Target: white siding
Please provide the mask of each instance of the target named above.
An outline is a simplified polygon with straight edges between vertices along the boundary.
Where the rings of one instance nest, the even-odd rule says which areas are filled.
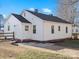
[[[32,39],[32,27],[31,23],[22,23],[22,39]],[[25,26],[29,26],[28,31],[25,31]]]
[[[25,32],[24,27],[25,27],[25,25],[29,25],[29,28],[30,28],[31,24],[26,23],[26,24],[20,22],[17,18],[14,17],[12,14],[8,19],[6,22],[4,26],[4,32],[14,32],[15,33],[15,39],[30,39],[31,37],[30,37],[31,36],[29,32],[27,33]],[[8,24],[10,26],[10,31],[8,31]],[[29,29],[29,31],[32,29]],[[25,32],[25,33],[24,32]],[[25,33],[26,33],[26,34]],[[29,35],[28,35],[29,34]],[[25,37],[24,37],[25,36]]]
[[[33,40],[36,40],[43,41],[44,40],[43,36],[44,38],[43,31],[43,20],[36,16],[26,11],[24,12],[23,11],[22,16],[25,17],[26,19],[32,23],[32,27],[34,25],[36,25],[36,34],[33,34],[32,32],[32,36]],[[24,13],[27,15],[24,16]]]
[[[41,41],[53,40],[58,39],[70,38],[72,35],[72,24],[61,23],[48,21],[43,20],[36,16],[32,14],[27,11],[24,11],[22,14],[23,17],[27,19],[27,20],[31,22],[32,23],[22,23],[16,18],[12,15],[9,17],[5,24],[4,28],[4,32],[15,32],[15,38],[18,39],[31,39]],[[33,25],[36,25],[36,34],[33,33]],[[51,28],[52,24],[54,27],[54,32],[52,35],[51,31]],[[25,26],[29,26],[29,30],[27,31],[25,31]],[[8,31],[8,25],[10,25],[10,31]],[[66,27],[68,27],[68,33],[66,33]],[[60,31],[58,31],[58,26],[60,26]],[[24,14],[25,12],[25,16]]]
[[[59,39],[70,38],[72,35],[72,25],[70,24],[65,23],[61,23],[55,22],[45,21],[36,16],[32,14],[27,11],[26,10],[23,14],[22,12],[22,16],[26,18],[26,19],[32,23],[32,25],[36,25],[36,34],[32,34],[32,38],[35,40],[42,41],[52,40]],[[55,30],[55,33],[53,35],[51,32],[51,25],[54,25],[55,29],[54,27]],[[61,28],[61,31],[58,31],[58,26],[62,27]],[[66,25],[68,28],[68,33],[66,33]],[[26,15],[24,15],[25,12]]]
[[[4,32],[15,32],[15,38],[19,38],[18,39],[22,38],[21,33],[22,35],[22,28],[21,30],[22,25],[21,27],[21,22],[16,19],[13,15],[11,15],[6,22],[4,26]],[[10,27],[10,31],[8,31],[8,24]],[[15,28],[14,26],[15,24]]]
[[[71,24],[59,23],[47,21],[44,21],[44,38],[45,42],[46,40],[50,40],[61,39],[67,38],[70,38],[72,35],[72,25]],[[54,27],[54,33],[52,35],[51,28],[52,24]],[[66,33],[66,25],[68,28],[68,33]],[[60,26],[60,31],[58,31],[58,26]]]

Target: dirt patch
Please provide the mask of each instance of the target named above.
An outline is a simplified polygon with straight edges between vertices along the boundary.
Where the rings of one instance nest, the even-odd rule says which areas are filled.
[[[12,42],[10,41],[6,41],[8,42],[3,41],[3,43],[1,40],[0,45],[0,59],[15,59],[16,57],[16,55],[17,57],[19,53],[20,55],[20,53],[25,51],[25,48],[18,46],[14,46],[10,44]]]

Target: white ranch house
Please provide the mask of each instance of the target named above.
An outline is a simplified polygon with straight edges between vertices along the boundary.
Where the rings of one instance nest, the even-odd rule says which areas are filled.
[[[54,40],[58,40],[67,38],[71,38],[72,36],[72,24],[62,19],[52,15],[48,15],[40,13],[37,11],[32,11],[26,10],[22,12],[21,15],[13,14],[10,15],[6,22],[4,26],[4,32],[14,32],[15,34],[15,39],[27,39],[25,40],[30,39],[38,41],[45,41]]]

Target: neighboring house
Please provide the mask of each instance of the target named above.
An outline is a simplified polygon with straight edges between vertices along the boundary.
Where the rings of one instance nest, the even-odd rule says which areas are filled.
[[[75,24],[74,26],[73,24],[73,28],[72,31],[73,35],[77,36],[78,40],[79,38],[79,24]]]
[[[3,16],[3,15],[0,14],[0,31],[3,31],[4,29],[4,24],[5,20]]]
[[[68,38],[71,38],[72,34],[72,24],[62,19],[52,15],[48,15],[40,13],[36,10],[37,11],[30,11],[27,10],[23,11],[21,15],[17,15],[18,17],[17,16],[16,18],[16,14],[12,14],[8,19],[6,22],[4,28],[6,29],[3,31],[7,32],[11,31],[9,32],[15,32],[15,38],[18,39],[30,39],[38,41],[45,41],[56,40]],[[29,31],[25,31],[25,26],[28,30]],[[9,26],[10,28],[11,29],[8,28]],[[27,21],[22,21],[25,20]],[[23,18],[20,18],[21,17]]]
[[[79,33],[79,26],[74,26],[72,30],[73,30],[73,33]]]

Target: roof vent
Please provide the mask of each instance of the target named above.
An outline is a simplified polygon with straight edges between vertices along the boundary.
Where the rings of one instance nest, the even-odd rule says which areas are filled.
[[[48,14],[51,16],[53,16],[53,14]]]
[[[35,9],[35,12],[38,13],[38,9]]]

